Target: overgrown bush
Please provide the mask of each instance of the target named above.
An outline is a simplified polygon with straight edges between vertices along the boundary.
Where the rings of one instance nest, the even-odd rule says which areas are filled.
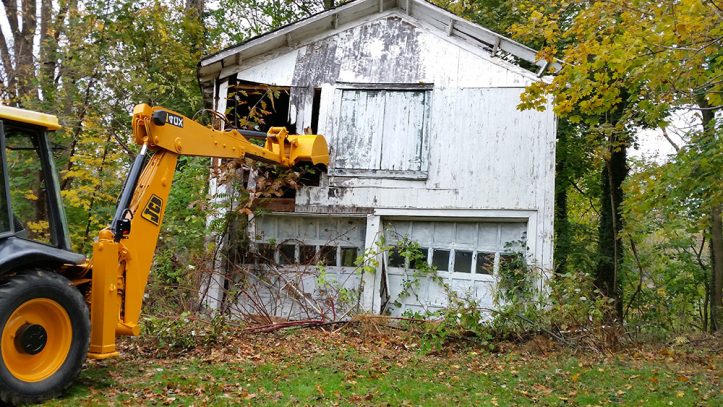
[[[509,254],[498,269],[494,309],[483,309],[471,296],[462,296],[438,278],[434,281],[441,285],[447,295],[448,305],[442,310],[423,313],[405,313],[405,317],[429,320],[423,326],[421,351],[437,350],[451,341],[462,340],[474,343],[488,349],[494,349],[496,343],[503,340],[520,342],[542,334],[567,345],[602,351],[618,346],[622,331],[616,326],[605,325],[605,316],[612,312],[612,300],[604,296],[594,287],[592,275],[584,273],[574,273],[556,274],[543,285],[539,284],[542,274],[536,267],[528,265],[522,254]],[[417,245],[403,240],[403,245],[397,247],[398,252],[408,259],[417,258],[422,255]],[[419,278],[431,274],[436,276],[436,270],[431,267],[422,274],[411,274],[409,281],[405,281],[405,289],[411,291],[419,285]],[[545,291],[540,291],[541,286],[545,286]]]
[[[420,349],[423,352],[438,350],[451,341],[458,340],[464,340],[490,350],[494,349],[494,333],[488,322],[488,318],[475,300],[469,297],[460,297],[455,291],[449,291],[449,306],[431,315],[438,319],[425,324]]]

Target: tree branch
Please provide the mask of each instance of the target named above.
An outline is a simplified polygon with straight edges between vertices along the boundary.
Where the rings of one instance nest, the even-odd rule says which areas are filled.
[[[677,152],[681,151],[680,150],[680,147],[672,140],[668,133],[666,128],[665,127],[661,127],[662,133],[665,138],[671,145],[675,150]]]

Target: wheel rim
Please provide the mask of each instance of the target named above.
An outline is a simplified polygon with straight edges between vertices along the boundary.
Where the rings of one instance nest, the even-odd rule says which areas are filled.
[[[66,311],[60,304],[53,300],[45,298],[37,298],[28,301],[19,306],[10,316],[2,331],[2,359],[7,369],[15,378],[27,382],[38,382],[46,379],[58,371],[66,359],[70,349],[72,338],[72,327],[70,317]]]

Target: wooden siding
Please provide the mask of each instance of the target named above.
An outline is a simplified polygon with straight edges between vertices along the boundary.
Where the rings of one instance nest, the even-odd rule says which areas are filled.
[[[341,93],[341,100],[338,135],[335,139],[332,168],[388,171],[391,173],[401,171],[421,171],[423,160],[422,154],[427,117],[426,91],[359,89],[343,89]]]
[[[551,250],[554,180],[555,117],[550,111],[518,111],[519,96],[532,79],[511,65],[396,11],[390,11],[325,34],[315,41],[296,49],[266,54],[245,62],[236,73],[239,79],[291,87],[292,120],[298,128],[310,127],[314,88],[322,88],[318,132],[326,136],[331,146],[332,169],[319,187],[303,188],[297,195],[297,211],[321,212],[358,212],[359,208],[500,209],[531,210],[539,212],[540,245],[546,254],[536,256],[543,266],[551,267]],[[383,143],[380,133],[373,130],[383,126],[379,111],[344,110],[344,91],[350,89],[395,89],[421,85],[426,89],[425,140],[421,145],[422,171],[413,171],[405,154],[415,148],[409,147],[409,134],[417,129],[418,123],[405,123],[397,134],[399,144],[390,144],[388,152],[396,151],[397,157],[386,155],[387,167],[396,171],[380,171],[382,157],[376,153]],[[368,131],[370,139],[354,139],[350,130],[352,116],[356,131]],[[359,173],[370,169],[377,172],[368,174]]]
[[[314,90],[321,89],[317,132],[326,136],[331,147],[330,168],[318,187],[304,187],[297,192],[295,211],[306,216],[367,214],[364,248],[371,248],[384,231],[383,223],[416,221],[499,225],[514,221],[510,230],[526,232],[528,260],[546,271],[552,269],[554,173],[556,120],[549,105],[545,112],[517,110],[521,93],[536,77],[447,32],[395,10],[349,21],[300,45],[279,47],[223,70],[221,78],[235,75],[242,80],[290,87],[290,120],[299,129],[311,127]],[[488,304],[495,279],[473,273],[467,278],[451,272],[448,281],[461,292],[472,288],[479,299]],[[371,310],[380,311],[381,270],[374,275],[362,275],[364,290],[362,304]],[[441,291],[428,288],[428,304],[441,304]],[[221,99],[225,98],[223,79],[219,86]],[[463,32],[468,26],[454,26],[457,31]],[[498,262],[500,247],[493,248]],[[474,257],[483,249],[474,246]],[[422,305],[409,303],[410,309]],[[288,238],[301,238],[291,233]]]

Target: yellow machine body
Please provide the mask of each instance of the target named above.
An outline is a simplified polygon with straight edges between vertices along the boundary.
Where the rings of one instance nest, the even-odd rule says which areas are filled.
[[[61,128],[56,116],[0,105],[0,154],[3,158],[0,167],[0,214],[5,220],[0,232],[0,247],[6,255],[39,256],[42,267],[8,268],[0,281],[0,401],[14,404],[35,403],[58,394],[68,386],[80,370],[86,358],[103,359],[118,355],[115,338],[122,335],[138,335],[142,304],[178,160],[181,155],[234,159],[246,158],[284,167],[292,167],[303,164],[326,167],[329,160],[328,147],[324,137],[316,135],[289,135],[284,127],[271,128],[262,147],[252,143],[238,130],[214,130],[166,108],[140,104],[134,108],[132,121],[133,139],[142,148],[130,170],[111,225],[100,231],[89,259],[70,251],[70,245],[47,133]],[[7,145],[7,134],[32,140],[46,180],[48,200],[57,247],[46,245],[28,238],[23,225],[15,216],[6,161],[8,154],[29,149]],[[41,284],[44,290],[35,290]]]
[[[59,130],[61,127],[56,116],[18,108],[0,105],[0,119],[5,119],[39,126],[51,131]]]
[[[93,247],[93,255],[89,263],[92,268],[91,313],[91,334],[89,358],[102,359],[117,355],[116,337],[120,335],[138,335],[142,302],[179,155],[200,156],[223,158],[248,158],[290,168],[301,163],[327,166],[329,158],[328,146],[324,137],[316,135],[289,135],[284,127],[275,127],[270,129],[263,147],[253,144],[237,130],[220,131],[209,128],[168,109],[141,104],[134,108],[132,124],[135,143],[155,152],[144,168],[134,189],[126,217],[130,222],[130,233],[118,241],[111,229],[102,229]]]

